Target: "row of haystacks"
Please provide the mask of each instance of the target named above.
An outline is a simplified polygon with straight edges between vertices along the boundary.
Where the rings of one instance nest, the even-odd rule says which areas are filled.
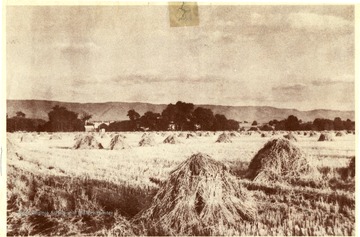
[[[256,204],[245,188],[241,187],[237,180],[228,170],[226,166],[219,162],[214,160],[206,154],[199,153],[193,155],[171,172],[168,180],[162,184],[149,208],[138,214],[134,219],[134,223],[143,225],[147,231],[146,235],[221,235],[225,234],[226,229],[236,228],[238,222],[243,221],[251,221],[255,220],[257,213]]]

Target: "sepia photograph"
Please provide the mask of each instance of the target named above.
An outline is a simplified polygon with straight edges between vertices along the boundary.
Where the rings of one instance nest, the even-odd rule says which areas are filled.
[[[66,5],[44,4],[7,4],[3,6],[3,36],[6,103],[6,148],[2,150],[6,192],[6,235],[11,236],[355,236],[355,162],[356,150],[355,117],[355,50],[356,6],[352,4],[254,4],[198,2],[128,3],[110,2],[82,4],[75,2]]]

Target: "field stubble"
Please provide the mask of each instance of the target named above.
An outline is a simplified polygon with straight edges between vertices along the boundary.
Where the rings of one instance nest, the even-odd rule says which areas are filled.
[[[317,137],[298,136],[297,146],[305,153],[310,164],[318,169],[322,176],[321,180],[298,179],[289,184],[254,182],[244,178],[250,161],[271,137],[263,137],[259,134],[231,136],[232,143],[216,143],[219,133],[209,133],[205,136],[194,135],[193,137],[179,136],[180,144],[163,144],[164,139],[171,133],[155,134],[156,146],[138,147],[143,133],[123,133],[124,139],[130,147],[120,150],[109,150],[112,133],[107,136],[94,135],[105,148],[92,150],[73,150],[76,133],[59,133],[60,139],[50,139],[50,134],[31,134],[34,139],[22,142],[20,133],[7,134],[12,147],[8,152],[8,235],[76,235],[80,234],[107,235],[161,234],[149,232],[142,223],[131,223],[134,216],[151,205],[152,199],[161,186],[169,177],[169,173],[193,154],[203,152],[226,165],[230,171],[255,199],[258,207],[258,214],[255,221],[239,221],[235,227],[215,230],[209,233],[215,235],[354,235],[355,209],[355,179],[349,175],[347,167],[351,157],[355,155],[355,136],[351,134],[336,138],[331,142],[317,142]],[[38,213],[46,213],[63,211],[63,213],[79,212],[79,210],[90,210],[98,212],[87,215],[61,215],[42,214],[23,215],[23,211]],[[103,215],[107,212],[112,214]]]

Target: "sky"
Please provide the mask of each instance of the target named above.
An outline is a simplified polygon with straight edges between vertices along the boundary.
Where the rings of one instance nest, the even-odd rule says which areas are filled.
[[[136,6],[8,6],[6,10],[6,41],[7,99],[39,99],[75,102],[144,102],[162,104],[174,103],[178,100],[199,104],[274,106],[280,108],[293,108],[301,110],[324,109],[355,110],[354,6],[246,6],[242,5],[232,6],[198,5],[199,24],[195,26],[170,27],[168,6],[143,5]]]

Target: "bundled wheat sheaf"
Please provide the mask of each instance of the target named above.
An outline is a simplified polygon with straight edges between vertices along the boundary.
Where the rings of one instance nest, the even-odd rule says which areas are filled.
[[[229,135],[225,133],[222,133],[222,135],[221,133],[216,141],[216,143],[232,143],[232,140],[231,140]]]
[[[145,132],[143,136],[142,137],[142,138],[139,143],[139,146],[155,146],[156,144],[156,142],[153,134],[147,134],[147,136]]]
[[[293,133],[288,133],[290,134],[284,135],[284,139],[285,138],[291,141],[298,141],[298,139],[296,137]]]
[[[77,138],[76,142],[74,146],[74,149],[103,149],[103,147],[101,143],[99,143],[93,135],[88,134]]]
[[[121,135],[118,134],[116,135],[111,139],[110,144],[110,149],[113,150],[118,150],[127,149],[131,148],[123,138]]]
[[[332,141],[334,140],[331,134],[327,133],[322,133],[319,138],[318,141]]]
[[[303,176],[307,176],[316,177],[318,173],[316,168],[311,167],[309,163],[304,155],[299,148],[286,139],[280,138],[271,140],[265,144],[263,148],[258,151],[258,152],[251,161],[249,165],[247,176],[251,179],[255,181],[288,181],[299,178]]]
[[[257,213],[255,203],[249,195],[238,183],[235,177],[231,175],[223,164],[214,160],[206,154],[199,153],[193,155],[171,172],[168,180],[161,186],[150,207],[141,213],[135,218],[135,222],[140,222],[148,228],[148,234],[156,233],[163,235],[197,235],[224,234],[224,231],[232,228],[236,228],[237,223],[244,221],[250,221],[255,219]]]
[[[173,135],[169,135],[163,142],[164,143],[171,144],[175,144],[180,143],[179,138],[178,140],[177,136]]]

